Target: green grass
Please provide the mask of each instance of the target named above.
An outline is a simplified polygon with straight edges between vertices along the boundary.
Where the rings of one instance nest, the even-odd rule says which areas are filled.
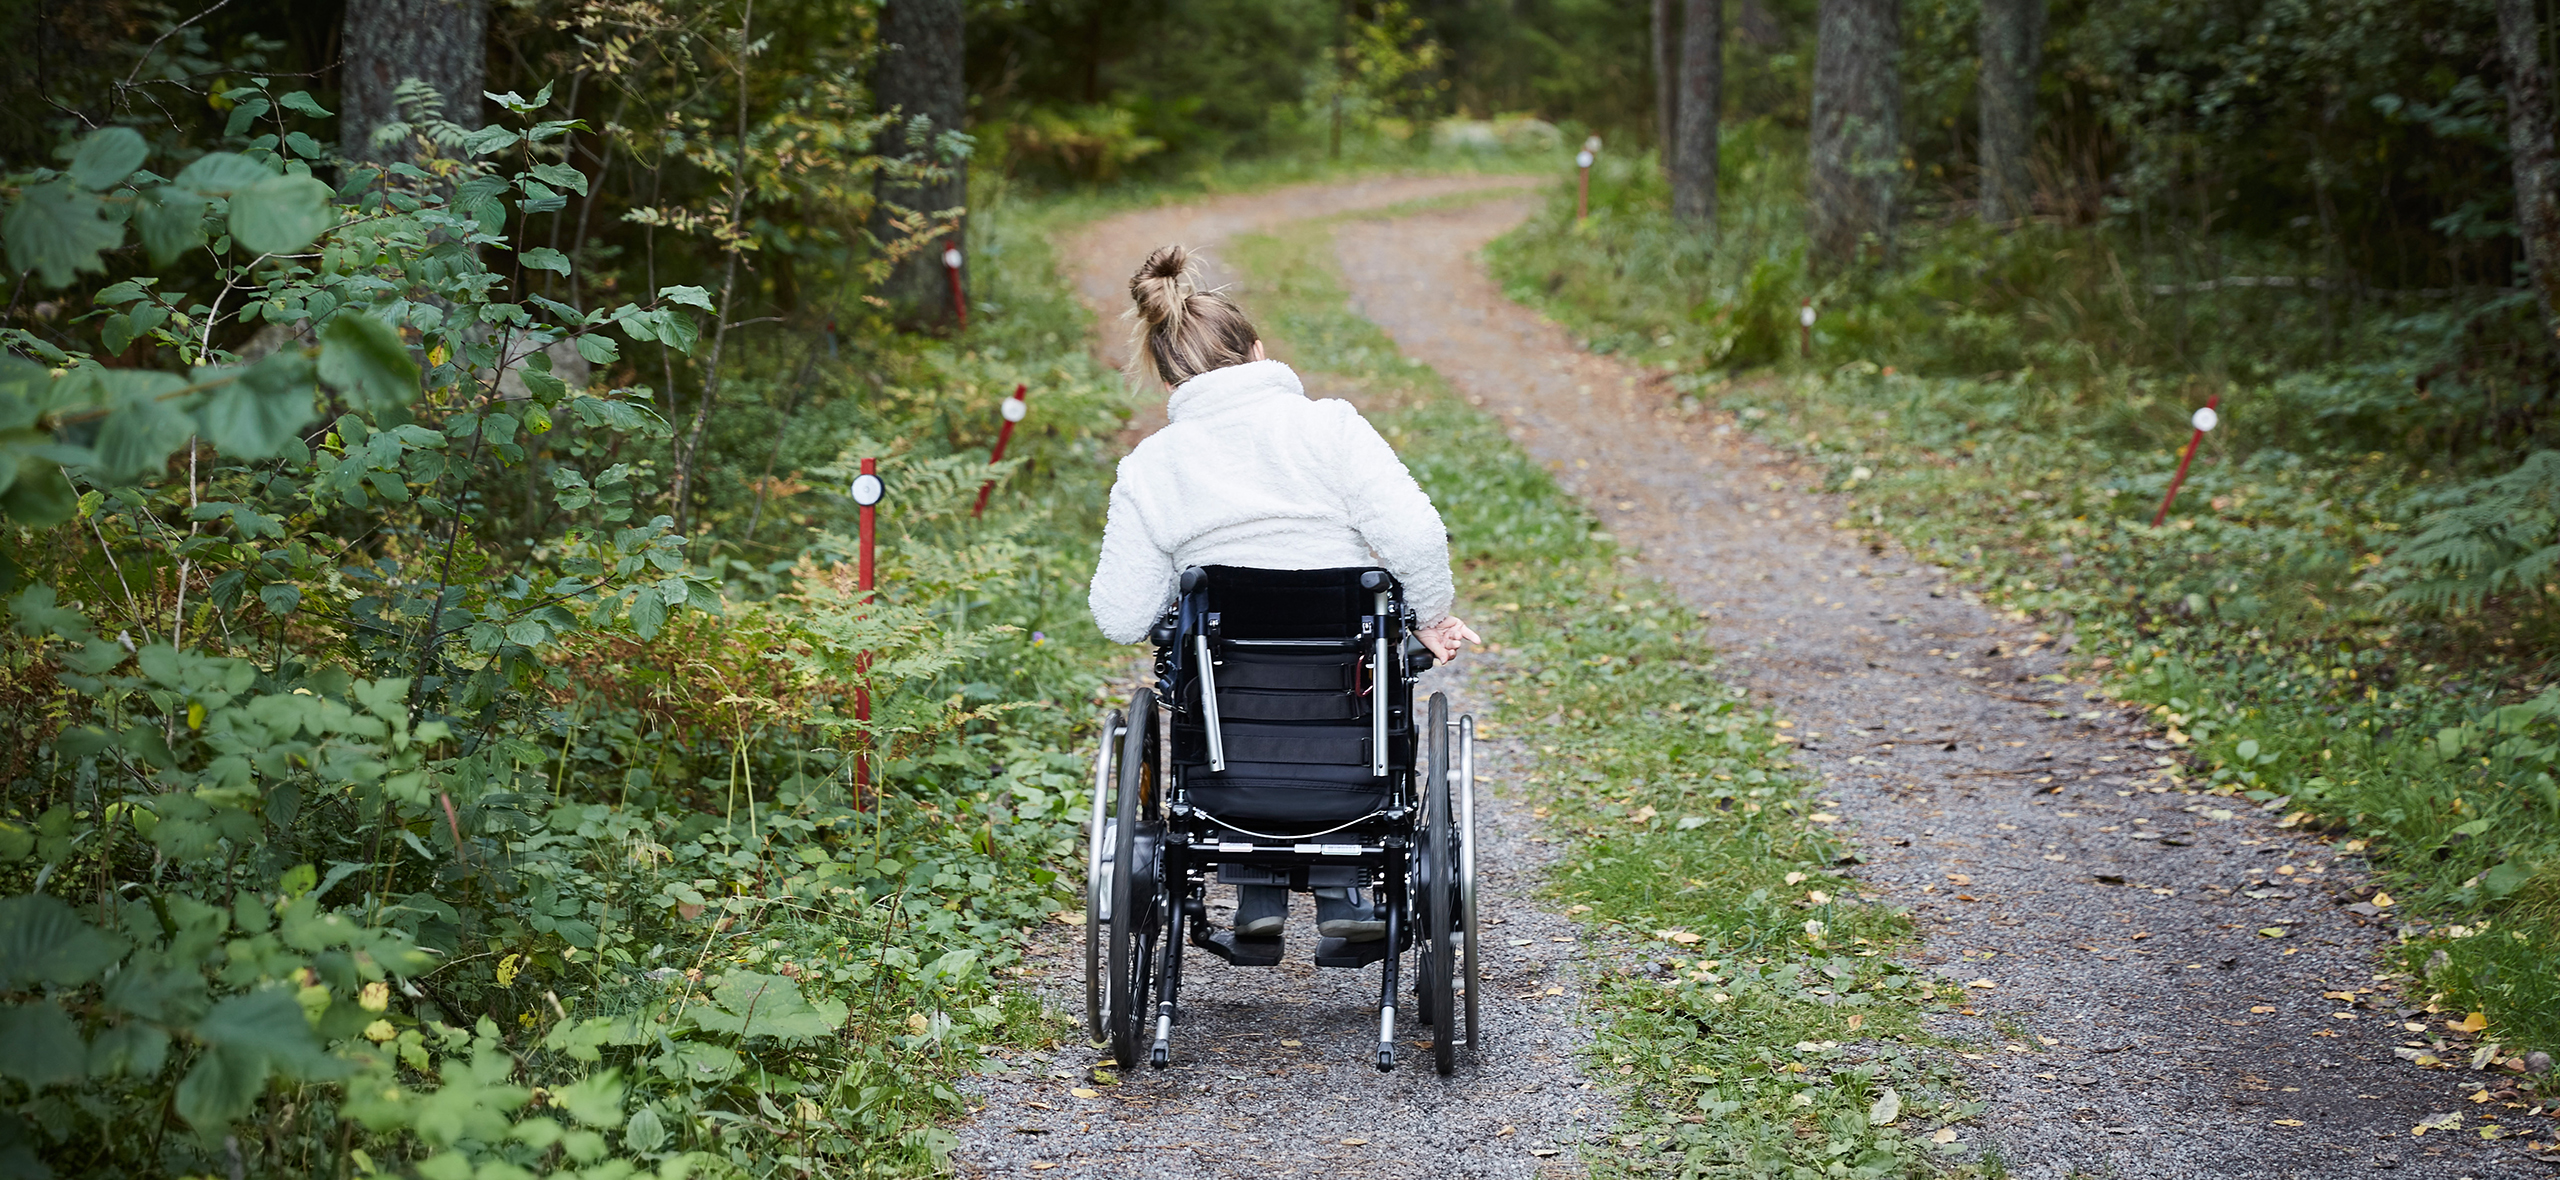
[[[1931,1133],[1976,1114],[1919,1028],[1925,1011],[1958,1004],[1895,959],[1911,938],[1909,920],[1833,868],[1839,848],[1812,819],[1817,805],[1805,778],[1776,738],[1781,724],[1721,678],[1701,627],[1663,584],[1627,572],[1613,541],[1529,456],[1345,304],[1322,222],[1232,242],[1228,256],[1255,281],[1248,307],[1280,356],[1330,389],[1350,391],[1431,493],[1452,530],[1463,614],[1478,622],[1498,660],[1491,732],[1515,736],[1539,751],[1526,792],[1569,845],[1551,897],[1626,951],[1627,968],[1602,970],[1589,982],[1602,1033],[1587,1066],[1621,1092],[1622,1125],[1589,1159],[1598,1174],[1700,1175],[1734,1170],[1868,1176],[1934,1175],[1971,1157],[1969,1144],[1935,1145]],[[1899,1111],[1888,1126],[1871,1124],[1887,1089]]]
[[[2551,614],[2529,593],[2483,613],[2448,614],[2417,610],[2390,596],[2420,576],[2392,554],[2450,482],[2442,455],[2367,448],[2398,431],[2432,448],[2426,422],[2356,409],[2353,374],[2298,371],[2223,386],[2223,425],[2209,437],[2165,527],[2150,526],[2188,433],[2183,417],[2204,398],[2198,387],[2117,364],[1984,377],[1913,375],[1943,368],[1957,344],[1886,336],[1819,338],[1824,364],[1752,370],[1703,363],[1696,347],[1653,344],[1663,298],[1643,259],[1623,259],[1613,275],[1560,246],[1571,197],[1560,192],[1544,215],[1489,251],[1506,286],[1598,345],[1634,351],[1670,370],[1673,391],[1734,412],[1763,440],[1825,472],[1818,489],[1842,494],[1863,538],[1949,567],[1971,597],[2076,636],[2075,654],[2121,698],[2145,703],[2195,763],[2191,786],[2239,799],[2373,855],[2407,936],[2397,955],[2426,978],[2419,996],[2448,1011],[2483,1010],[2508,1051],[2560,1045],[2560,815],[2551,707],[2501,708],[2539,697],[2555,638]],[[1944,307],[1940,330],[2031,333],[2021,310],[1989,298]],[[1698,315],[1749,311],[1745,296],[1709,291]],[[1851,304],[1824,315],[1864,323],[1891,311]],[[1611,216],[1660,221],[1637,200]],[[1744,192],[1743,224],[1771,195]],[[1920,270],[1947,262],[1934,254],[1908,263]]]

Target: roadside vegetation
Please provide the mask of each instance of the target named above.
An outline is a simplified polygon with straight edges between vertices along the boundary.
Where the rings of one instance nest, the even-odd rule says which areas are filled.
[[[1586,1153],[1597,1175],[1845,1168],[1861,1177],[1969,1174],[1975,1148],[1955,1125],[1976,1113],[1947,1064],[1925,1051],[1920,1016],[1963,1001],[1894,958],[1912,939],[1906,916],[1847,877],[1819,798],[1779,738],[1782,724],[1724,679],[1702,628],[1668,587],[1630,572],[1599,523],[1499,429],[1349,307],[1333,269],[1329,234],[1321,222],[1235,242],[1227,253],[1252,282],[1247,300],[1278,355],[1331,388],[1349,391],[1413,469],[1449,524],[1464,613],[1489,639],[1484,687],[1497,703],[1486,728],[1538,750],[1531,779],[1511,786],[1569,845],[1548,901],[1584,918],[1616,964],[1589,980],[1601,1036],[1587,1067],[1619,1090],[1623,1119],[1608,1142]]]
[[[724,50],[720,28],[670,28],[614,80],[637,102],[686,77],[703,126],[735,125],[732,83],[751,133],[652,158],[630,131],[566,119],[553,91],[508,96],[505,121],[466,131],[413,92],[405,162],[377,168],[334,156],[333,112],[312,92],[257,79],[219,92],[233,115],[210,129],[134,115],[6,176],[6,249],[20,280],[1,362],[0,724],[0,1174],[935,1174],[981,1046],[1057,1034],[1046,1013],[1006,988],[1027,928],[1073,906],[1089,722],[1122,655],[1092,632],[1083,597],[1129,395],[1089,354],[1090,320],[1057,278],[1049,240],[1084,216],[1169,194],[1390,169],[1503,167],[1502,149],[1431,152],[1363,132],[1339,157],[1308,153],[1081,195],[1027,191],[989,170],[972,213],[967,332],[903,332],[879,299],[889,260],[932,244],[930,221],[880,241],[861,230],[869,175],[929,177],[945,166],[874,116],[778,91],[782,74],[831,69],[823,39],[770,80]],[[877,592],[860,592],[851,481],[864,457],[884,475]],[[1021,385],[1031,410],[1003,465],[988,465],[1000,400]],[[827,169],[799,154],[820,143],[848,149]]]
[[[1713,405],[1826,474],[1822,488],[1851,496],[1850,528],[1945,567],[1991,605],[2038,615],[2116,695],[2154,707],[2156,724],[2193,762],[2191,785],[2248,800],[2290,826],[2316,827],[2381,865],[2381,897],[2340,897],[2398,926],[2423,999],[2457,1014],[2481,1009],[2508,1052],[2560,1044],[2560,697],[2549,687],[2555,495],[2547,454],[2507,469],[2541,422],[2533,386],[2500,365],[2511,295],[2496,291],[2357,306],[2263,286],[2156,296],[2185,258],[2146,252],[2130,225],[1984,227],[1957,211],[1902,230],[1896,267],[1817,284],[1804,277],[1798,139],[1769,120],[1729,137],[1722,236],[1711,252],[1669,227],[1667,192],[1650,160],[1621,160],[1599,170],[1592,218],[1577,227],[1569,190],[1491,251],[1504,284],[1590,341],[1660,368],[1661,396]],[[2215,395],[2220,411],[2167,521],[2151,525],[2191,431],[2188,414]],[[2232,239],[2269,266],[2304,263],[2266,243]],[[1808,358],[1797,314],[1809,298],[1817,309]]]

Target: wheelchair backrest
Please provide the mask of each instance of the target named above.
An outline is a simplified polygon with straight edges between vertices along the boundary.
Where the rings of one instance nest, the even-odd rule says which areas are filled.
[[[1371,568],[1280,570],[1204,565],[1184,572],[1185,605],[1192,609],[1190,624],[1205,627],[1208,615],[1216,614],[1222,639],[1348,639],[1360,635],[1364,617],[1377,614],[1377,594],[1389,594],[1389,615],[1402,612],[1401,588],[1387,571]]]

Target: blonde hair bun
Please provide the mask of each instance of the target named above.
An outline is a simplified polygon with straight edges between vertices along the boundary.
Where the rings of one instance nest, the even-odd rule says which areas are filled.
[[[1197,293],[1196,266],[1189,251],[1180,244],[1159,247],[1148,256],[1130,280],[1129,290],[1139,318],[1149,325],[1171,325],[1181,317],[1189,300]]]
[[[1199,289],[1197,262],[1192,252],[1179,244],[1159,247],[1147,256],[1129,282],[1133,324],[1131,377],[1151,376],[1173,388],[1206,371],[1249,362],[1259,334],[1239,307],[1219,291]]]

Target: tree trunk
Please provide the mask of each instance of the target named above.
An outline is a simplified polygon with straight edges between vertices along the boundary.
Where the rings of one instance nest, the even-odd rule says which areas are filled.
[[[1672,170],[1672,203],[1675,219],[1691,230],[1713,233],[1717,220],[1719,131],[1722,80],[1723,0],[1686,0],[1674,159]]]
[[[2554,268],[2560,266],[2560,153],[2555,153],[2552,80],[2548,63],[2543,59],[2536,3],[2532,0],[2497,0],[2501,48],[2506,64],[2506,104],[2518,228],[2546,332],[2546,352],[2560,333],[2560,279]]]
[[[1676,70],[1674,0],[1651,0],[1651,45],[1657,104],[1657,141],[1660,147],[1663,166],[1668,173],[1676,167],[1678,77]]]
[[[2036,99],[2046,12],[2045,0],[1983,0],[1980,13],[1977,100],[1979,108],[1980,216],[1984,221],[2010,221],[2031,215],[2033,189],[2027,163],[2032,150]]]
[[[1812,266],[1824,274],[1889,252],[1902,171],[1899,126],[1900,0],[1819,0],[1810,132],[1809,227]]]
[[[487,0],[348,0],[343,21],[340,113],[342,150],[351,160],[381,162],[408,154],[371,141],[376,128],[405,119],[396,99],[397,87],[410,77],[425,83],[441,100],[441,117],[470,130],[482,127],[486,60]]]
[[[893,154],[910,154],[950,168],[947,179],[919,184],[884,178],[876,194],[880,205],[873,218],[873,234],[888,248],[908,236],[892,224],[894,218],[919,214],[938,219],[956,216],[967,199],[966,162],[940,150],[941,134],[961,130],[965,122],[964,21],[962,0],[889,0],[879,15],[880,54],[874,77],[875,100],[883,111],[897,111],[904,127],[921,117],[930,127],[920,142],[912,142],[905,131],[894,132],[889,149]],[[898,262],[881,293],[899,324],[912,328],[938,328],[956,321],[950,285],[941,256],[941,239]],[[965,249],[960,229],[954,228],[946,240]]]

